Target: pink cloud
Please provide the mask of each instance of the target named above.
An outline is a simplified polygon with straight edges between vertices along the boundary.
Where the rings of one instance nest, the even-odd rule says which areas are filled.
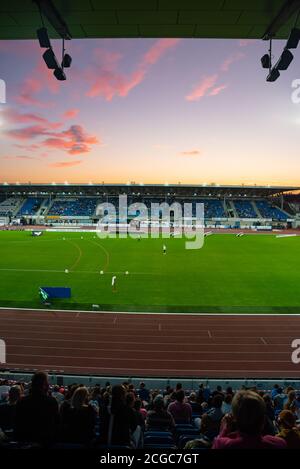
[[[220,69],[222,70],[220,71],[226,72],[228,71],[230,66],[234,63],[240,60],[245,57],[245,54],[240,52],[238,52],[233,54],[226,59],[224,61],[221,65]]]
[[[25,113],[23,114],[16,110],[11,108],[8,108],[3,111],[5,117],[10,123],[19,124],[24,124],[33,122],[46,125],[48,128],[52,129],[56,129],[62,126],[62,124],[58,122],[51,122],[46,118],[43,117],[38,114],[30,113]]]
[[[39,99],[37,95],[43,90],[50,91],[53,95],[59,92],[61,85],[61,83],[53,77],[53,71],[48,69],[44,61],[40,58],[38,63],[35,68],[31,71],[30,77],[26,78],[24,82],[21,86],[19,92],[14,100],[21,105],[28,105],[45,108],[52,107],[53,103],[48,101]]]
[[[165,38],[167,39],[161,39],[156,42],[149,50],[144,56],[142,62],[146,65],[152,65],[156,63],[164,54],[165,52],[171,48],[175,47],[180,41],[180,39],[171,38],[169,39]]]
[[[13,138],[19,140],[28,140],[44,135],[48,135],[49,133],[48,129],[46,127],[39,125],[32,125],[34,126],[23,127],[25,128],[11,129],[6,131],[5,133],[8,137]]]
[[[38,149],[39,149],[39,145],[35,144],[28,145],[24,144],[13,144],[14,147],[27,150],[28,151],[34,151]]]
[[[76,117],[79,113],[79,109],[73,108],[68,110],[63,114],[63,118],[67,119],[71,119]]]
[[[254,39],[242,39],[240,40],[239,41],[239,46],[241,47],[245,47],[249,45],[253,44],[258,41]]]
[[[5,133],[9,138],[26,141],[41,137],[48,137],[42,141],[34,148],[30,145],[21,145],[28,150],[31,148],[34,149],[44,147],[61,150],[71,154],[75,154],[90,153],[92,145],[101,143],[95,135],[88,134],[81,125],[71,125],[68,129],[58,132],[52,131],[50,126],[36,125],[7,130]]]
[[[50,137],[43,141],[42,144],[44,146],[61,150],[65,151],[70,154],[78,154],[87,153],[91,151],[91,145],[94,145],[100,143],[98,138],[96,136],[87,134],[81,125],[73,125],[67,130],[63,131],[59,133],[49,133]]]
[[[201,154],[201,151],[199,150],[187,150],[189,151],[184,151],[180,152],[181,155],[192,156]]]
[[[2,158],[5,159],[10,160],[17,159],[21,159],[25,160],[32,159],[36,159],[35,157],[26,155],[19,155],[15,156],[6,156]]]
[[[213,87],[218,79],[218,74],[213,74],[215,75],[208,76],[203,78],[198,85],[194,88],[190,94],[186,96],[186,100],[191,101],[195,101],[200,99],[206,95],[209,89]]]
[[[80,160],[75,160],[73,161],[63,161],[50,164],[48,165],[51,167],[61,168],[64,167],[71,167],[82,163],[82,161]]]
[[[227,85],[221,85],[219,86],[214,88],[210,91],[209,96],[215,96],[217,95],[222,91],[227,88]]]
[[[90,87],[86,94],[89,97],[101,96],[108,101],[112,100],[116,96],[124,97],[128,95],[129,92],[144,80],[149,70],[169,49],[174,47],[181,39],[161,39],[156,42],[144,55],[134,71],[128,76],[126,76],[117,71],[116,67],[121,56],[118,54],[109,55],[108,53],[104,54],[103,51],[98,52],[102,61],[100,71],[98,67],[88,71],[87,76],[88,81],[91,83]]]

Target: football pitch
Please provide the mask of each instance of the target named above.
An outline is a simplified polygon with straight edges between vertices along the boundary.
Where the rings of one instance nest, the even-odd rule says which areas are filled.
[[[75,233],[45,232],[41,237],[32,237],[30,232],[2,231],[0,235],[0,306],[35,308],[44,308],[39,297],[39,287],[45,286],[62,287],[72,287],[72,297],[68,300],[51,300],[52,309],[93,309],[93,305],[99,305],[99,310],[112,311],[220,313],[275,313],[300,313],[300,237],[278,238],[274,235],[246,235],[239,238],[232,234],[215,234],[205,238],[204,248],[197,250],[185,250],[185,240],[180,238],[162,239],[100,239],[93,233]],[[113,276],[117,277],[115,292],[111,285]],[[163,243],[167,248],[167,254],[163,254]]]

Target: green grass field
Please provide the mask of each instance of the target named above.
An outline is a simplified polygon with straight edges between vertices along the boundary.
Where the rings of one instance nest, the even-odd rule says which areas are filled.
[[[189,312],[251,312],[255,313],[288,312],[300,313],[300,237],[277,238],[273,235],[250,235],[239,238],[232,234],[215,235],[205,238],[204,248],[197,250],[185,250],[184,239],[143,239],[139,241],[130,238],[101,240],[91,233],[46,233],[38,238],[32,237],[30,232],[15,232],[1,231],[0,236],[0,306],[21,307],[42,307],[38,293],[39,286],[68,286],[72,288],[72,300],[53,300],[52,308],[86,309],[91,310],[93,304],[100,304],[100,309],[120,311]],[[111,286],[112,275],[117,275],[117,291],[113,292]],[[167,255],[162,254],[162,244],[167,244]]]

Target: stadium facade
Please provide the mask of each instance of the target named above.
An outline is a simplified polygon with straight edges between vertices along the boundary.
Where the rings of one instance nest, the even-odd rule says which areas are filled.
[[[128,204],[144,203],[150,211],[151,204],[156,203],[160,204],[167,203],[171,206],[175,202],[182,204],[191,203],[194,207],[196,203],[204,203],[205,226],[209,227],[232,228],[269,227],[276,228],[296,228],[300,225],[299,194],[299,187],[270,186],[238,186],[167,184],[163,185],[153,184],[132,184],[3,184],[0,188],[0,225],[69,225],[73,226],[84,225],[95,225],[104,214],[96,210],[99,204],[110,203],[117,207],[119,195],[126,195]]]

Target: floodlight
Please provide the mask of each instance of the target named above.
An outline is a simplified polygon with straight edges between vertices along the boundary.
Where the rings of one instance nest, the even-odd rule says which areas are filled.
[[[288,49],[293,49],[297,48],[300,38],[300,29],[296,28],[293,28],[291,31],[285,48]]]
[[[265,54],[261,59],[261,63],[263,68],[268,69],[270,68],[271,64],[271,59],[269,54]]]
[[[39,42],[41,48],[51,48],[51,45],[47,30],[45,27],[44,27],[37,29],[37,35]]]
[[[62,68],[60,67],[59,67],[55,69],[53,73],[54,75],[57,79],[57,80],[62,81],[66,80],[66,76]]]
[[[48,49],[44,52],[43,57],[43,58],[46,64],[49,69],[55,69],[59,68],[59,64],[55,55],[52,49]]]
[[[65,54],[63,58],[62,64],[62,68],[68,68],[70,67],[72,62],[72,58],[69,54]]]
[[[273,67],[270,72],[268,76],[267,77],[266,81],[270,82],[274,82],[275,81],[279,78],[280,74],[280,72],[274,67]]]
[[[288,67],[292,61],[294,57],[292,53],[287,49],[285,49],[279,59],[275,66],[276,69],[279,70],[287,70]]]

